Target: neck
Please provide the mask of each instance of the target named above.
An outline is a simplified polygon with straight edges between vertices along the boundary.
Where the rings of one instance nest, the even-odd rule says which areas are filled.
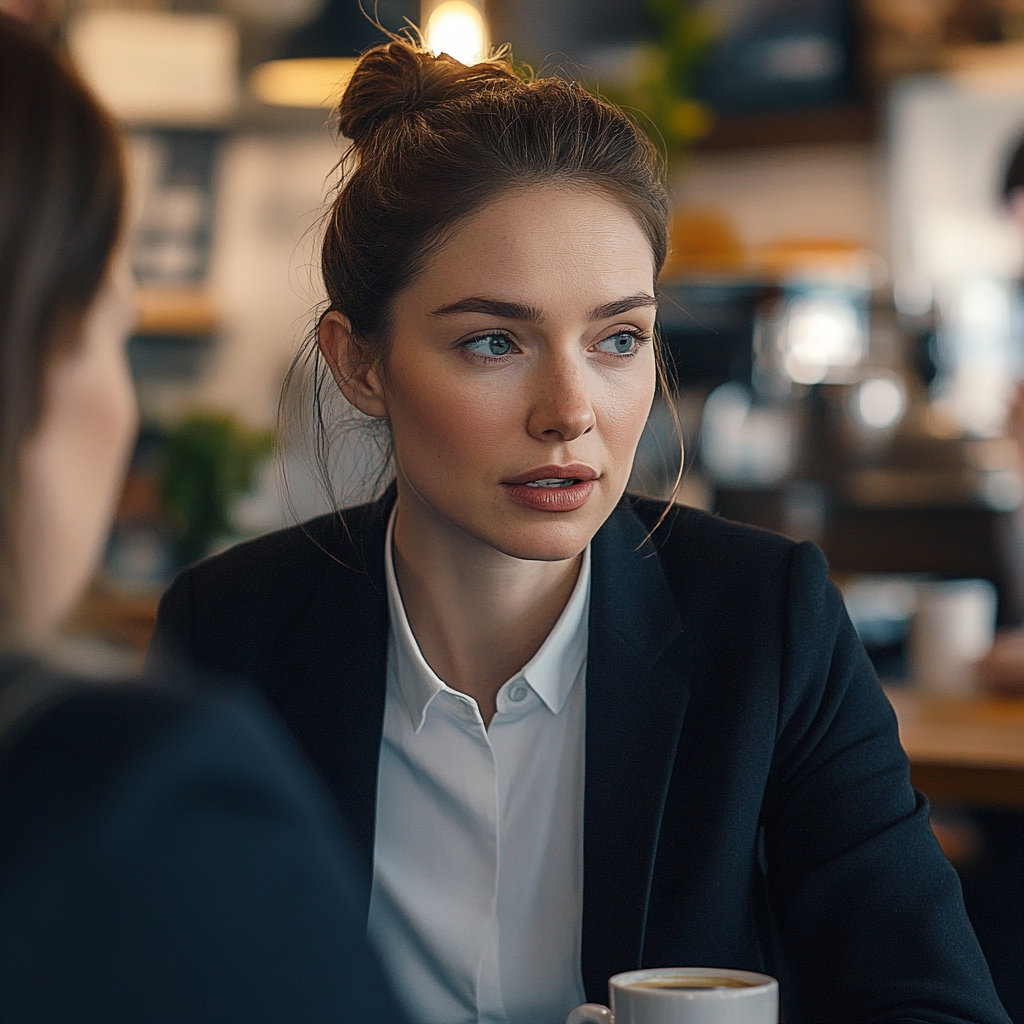
[[[497,691],[536,654],[568,603],[578,576],[582,556],[552,562],[524,560],[509,556],[473,537],[441,518],[400,481],[394,536],[394,566],[407,618],[425,660],[444,683],[475,699],[487,726],[495,714]]]

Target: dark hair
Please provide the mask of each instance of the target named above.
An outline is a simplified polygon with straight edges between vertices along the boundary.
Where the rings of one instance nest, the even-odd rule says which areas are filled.
[[[668,210],[662,159],[650,139],[619,110],[572,81],[521,74],[504,55],[469,67],[444,54],[435,56],[407,40],[394,39],[363,54],[334,114],[339,135],[352,141],[341,163],[342,175],[325,226],[320,267],[329,303],[323,311],[338,310],[348,318],[367,359],[385,368],[395,297],[459,223],[502,193],[542,183],[563,183],[608,194],[632,213],[650,244],[656,279],[666,258]],[[281,410],[298,366],[312,366],[311,381],[315,411],[315,447],[322,482],[330,489],[328,452],[333,425],[323,412],[335,386],[310,336],[287,378]],[[664,363],[659,350],[659,377],[665,387]]]
[[[1024,138],[1020,138],[1010,158],[1005,175],[1002,191],[1002,199],[1007,203],[1011,202],[1016,191],[1024,188]]]
[[[10,623],[20,591],[14,535],[20,491],[18,458],[26,440],[37,427],[42,409],[46,371],[56,357],[72,350],[79,341],[82,320],[102,282],[121,227],[124,191],[123,153],[120,132],[59,54],[16,20],[0,14],[0,632]]]

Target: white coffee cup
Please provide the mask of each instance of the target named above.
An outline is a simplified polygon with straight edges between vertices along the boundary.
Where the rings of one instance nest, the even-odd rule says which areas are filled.
[[[572,1010],[565,1024],[778,1024],[778,982],[769,976],[741,970],[693,967],[689,968],[652,968],[618,974],[609,979],[610,1008],[597,1004],[585,1004]]]
[[[955,696],[971,693],[975,686],[974,664],[990,650],[993,641],[996,618],[996,591],[989,581],[981,579],[963,579],[923,584],[917,588],[917,606],[911,631],[910,648],[914,684],[925,690],[942,695]]]

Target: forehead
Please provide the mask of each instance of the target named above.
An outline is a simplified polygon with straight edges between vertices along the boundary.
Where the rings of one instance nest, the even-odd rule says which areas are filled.
[[[589,310],[602,303],[629,294],[654,293],[654,264],[650,244],[633,215],[617,201],[601,193],[553,186],[540,186],[513,191],[481,208],[459,225],[430,257],[404,297],[411,303],[438,306],[473,294],[527,301],[541,309],[576,307]]]

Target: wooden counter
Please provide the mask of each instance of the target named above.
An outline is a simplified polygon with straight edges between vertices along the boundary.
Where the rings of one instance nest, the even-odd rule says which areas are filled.
[[[968,698],[943,698],[904,688],[893,687],[886,690],[898,717],[901,741],[911,762],[911,774],[914,785],[932,799],[981,806],[1024,810],[1024,698],[1002,698],[983,696]]]
[[[88,636],[122,647],[136,658],[140,664],[146,653],[155,624],[160,594],[129,595],[112,592],[94,584],[83,596],[70,617],[67,625],[70,633]]]

